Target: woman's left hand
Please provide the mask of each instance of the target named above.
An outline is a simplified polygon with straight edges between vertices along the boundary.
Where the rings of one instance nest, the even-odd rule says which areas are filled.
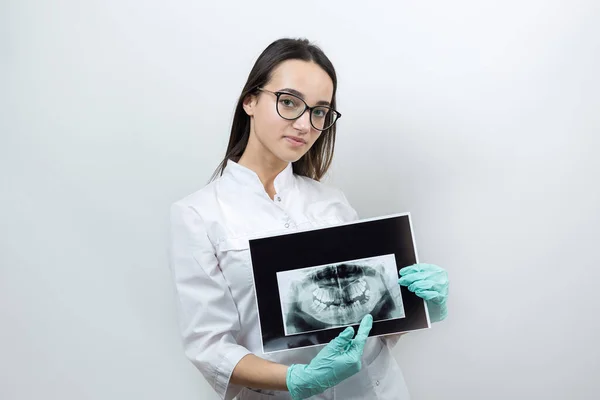
[[[430,317],[434,323],[446,319],[447,313],[447,308],[446,303],[448,295],[449,280],[447,272],[442,268],[436,265],[430,264],[420,263],[402,268],[399,272],[400,276],[398,283],[403,286],[407,286],[408,290],[427,301],[428,308],[430,312]]]

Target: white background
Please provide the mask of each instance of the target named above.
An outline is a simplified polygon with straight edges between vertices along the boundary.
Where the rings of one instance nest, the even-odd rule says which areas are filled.
[[[451,278],[450,318],[430,331],[406,335],[394,350],[415,399],[597,399],[600,354],[598,317],[600,166],[600,3],[596,1],[368,1],[235,2],[101,0],[53,1],[4,0],[0,4],[0,394],[1,400],[215,399],[211,389],[183,354],[177,330],[174,294],[166,256],[169,205],[204,185],[225,151],[234,104],[256,57],[271,41],[284,36],[305,36],[321,45],[338,70],[340,122],[335,165],[329,182],[343,189],[362,217],[411,211],[420,260],[447,268]]]

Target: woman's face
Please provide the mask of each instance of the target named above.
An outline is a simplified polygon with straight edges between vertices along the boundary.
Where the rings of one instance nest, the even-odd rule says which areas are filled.
[[[321,133],[312,127],[308,110],[299,118],[295,120],[286,120],[279,115],[276,109],[277,98],[275,94],[264,91],[255,96],[249,96],[244,103],[244,109],[251,118],[251,132],[247,150],[260,151],[261,155],[287,162],[294,162],[298,160],[310,149]],[[327,102],[319,105],[329,105],[333,95],[333,82],[327,73],[316,63],[299,60],[287,60],[274,69],[271,80],[262,87],[272,92],[283,91],[298,95],[311,107],[320,102]]]

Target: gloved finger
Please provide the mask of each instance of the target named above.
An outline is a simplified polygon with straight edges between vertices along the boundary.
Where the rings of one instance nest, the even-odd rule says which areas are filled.
[[[398,284],[402,286],[408,286],[412,284],[413,282],[413,281],[408,275],[407,277],[403,277],[399,279],[398,280]]]
[[[344,349],[351,341],[354,335],[354,331],[353,327],[348,327],[343,331],[335,338],[331,342],[334,347],[338,349]]]
[[[350,326],[343,331],[336,337],[342,340],[350,340],[353,338],[354,334],[354,328]]]
[[[371,314],[367,314],[362,320],[355,338],[354,339],[354,343],[360,346],[364,346],[365,343],[372,328],[373,318]]]
[[[427,301],[433,301],[439,298],[439,293],[436,291],[428,290],[418,290],[414,293],[421,298]]]
[[[434,303],[438,305],[443,304],[447,301],[447,294],[444,292],[437,291],[437,295],[436,297],[429,300],[427,301]]]
[[[422,263],[418,263],[420,264],[417,264],[421,270],[422,271],[426,271],[445,272],[445,270],[439,266],[434,264]]]
[[[398,281],[399,285],[408,286],[416,282],[425,280],[438,282],[438,280],[443,281],[443,279],[439,279],[438,273],[419,272],[417,273],[413,273],[402,276]]]
[[[418,290],[436,290],[436,283],[430,280],[420,280],[412,283],[408,286],[408,290],[414,292]]]
[[[415,291],[409,287],[418,282],[424,281],[429,282],[429,284],[433,285],[438,283],[434,276],[421,275],[422,273],[416,274],[411,274],[404,276],[398,280],[398,284],[402,286],[408,286],[410,291]]]
[[[399,274],[402,276],[410,274],[421,273],[428,273],[433,274],[437,273],[447,275],[446,271],[442,268],[434,264],[418,263],[419,264],[414,264],[410,266],[400,269]]]
[[[407,278],[413,281],[431,279],[443,279],[443,274],[438,271],[422,271],[418,272],[415,272],[404,275],[401,276],[401,280],[403,278]]]
[[[416,263],[402,268],[400,271],[402,274],[410,272],[417,272],[431,270],[442,270],[444,269],[434,264],[422,263]]]
[[[419,272],[422,270],[420,266],[419,265],[421,264],[412,264],[414,265],[406,266],[399,270],[399,275],[405,275],[414,273]]]

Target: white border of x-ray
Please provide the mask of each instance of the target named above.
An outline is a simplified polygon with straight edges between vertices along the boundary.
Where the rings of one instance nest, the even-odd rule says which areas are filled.
[[[404,216],[408,216],[409,223],[415,256],[415,263],[419,263],[419,260],[415,237],[412,224],[412,219],[409,211],[404,213],[397,213],[380,216],[361,219],[347,222],[343,222],[330,225],[316,227],[312,226],[304,229],[300,229],[292,231],[288,229],[284,231],[276,231],[268,233],[263,233],[248,237],[248,243],[252,240],[266,238],[276,237],[311,231],[321,230],[343,226],[386,219],[390,219]],[[261,346],[263,354],[270,354],[299,349],[323,346],[328,345],[325,343],[265,352],[264,345],[260,312],[258,305],[256,286],[256,278],[254,274],[254,268],[252,264],[252,259],[249,244],[249,258],[251,271],[252,271],[255,302],[257,311],[259,332],[261,340]],[[368,336],[371,337],[379,337],[402,334],[405,333],[419,331],[431,328],[431,322],[426,301],[423,298],[423,303],[425,311],[427,323],[427,327],[405,331]],[[290,335],[285,337],[292,337],[296,335]],[[340,329],[338,327],[328,329]],[[297,335],[305,335],[304,332]]]

